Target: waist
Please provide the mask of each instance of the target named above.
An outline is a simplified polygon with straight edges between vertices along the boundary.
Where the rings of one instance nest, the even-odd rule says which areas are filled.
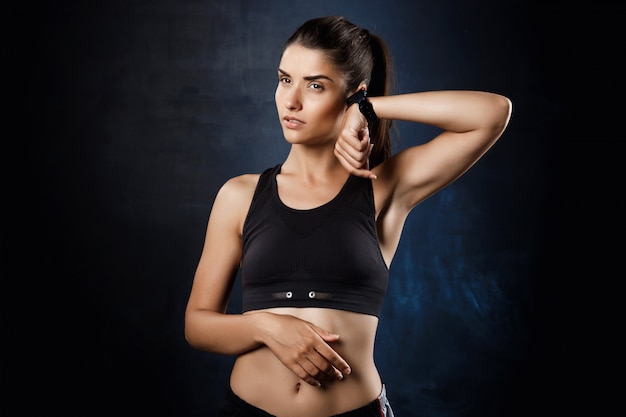
[[[335,414],[331,417],[352,417],[375,416],[383,417],[388,415],[392,417],[393,413],[386,392],[386,388],[383,383],[380,395],[374,400],[363,406],[339,414]],[[228,387],[225,401],[221,407],[228,410],[228,415],[232,415],[253,417],[282,417],[282,413],[280,416],[271,415],[266,411],[246,402],[234,393],[231,387]],[[301,414],[296,414],[300,417],[308,417]],[[321,417],[329,417],[325,414],[320,414]],[[287,416],[292,417],[294,414],[287,414]],[[311,417],[318,417],[316,414]]]
[[[310,417],[334,415],[366,405],[378,397],[381,393],[382,383],[373,359],[374,342],[378,319],[372,316],[342,311],[312,308],[282,308],[266,310],[279,314],[290,314],[308,321],[322,328],[340,335],[339,341],[329,345],[351,365],[352,373],[344,376],[344,380],[322,381],[322,387],[314,387],[305,382],[278,360],[267,347],[262,347],[239,356],[235,361],[230,382],[232,390],[245,401],[274,415]]]

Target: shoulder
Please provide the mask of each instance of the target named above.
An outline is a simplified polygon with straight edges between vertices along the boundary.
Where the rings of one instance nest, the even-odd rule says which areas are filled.
[[[238,176],[230,178],[223,184],[218,192],[216,199],[217,200],[239,205],[244,204],[247,200],[248,204],[252,199],[261,174],[243,174]]]
[[[218,229],[225,233],[230,230],[240,236],[242,231],[243,225],[254,195],[260,174],[244,174],[229,179],[222,185],[217,194],[211,212],[212,223],[217,225]]]
[[[267,185],[270,178],[280,171],[281,165],[277,165],[266,169],[260,173],[252,173],[244,174],[231,178],[224,183],[218,193],[218,197],[225,199],[241,199],[245,200],[249,203],[252,199],[260,181],[265,185]]]

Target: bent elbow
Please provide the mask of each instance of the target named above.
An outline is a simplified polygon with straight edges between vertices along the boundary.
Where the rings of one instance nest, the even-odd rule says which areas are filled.
[[[198,346],[196,346],[193,332],[190,327],[188,323],[186,321],[184,328],[184,337],[186,341],[191,347],[195,348]]]
[[[200,345],[199,333],[197,329],[197,325],[194,325],[192,316],[191,318],[189,314],[186,314],[184,322],[184,337],[186,341],[192,348],[199,349]]]
[[[508,125],[511,118],[513,107],[512,101],[508,97],[501,95],[496,95],[494,115],[495,115],[494,121],[492,129],[498,138],[502,134]]]

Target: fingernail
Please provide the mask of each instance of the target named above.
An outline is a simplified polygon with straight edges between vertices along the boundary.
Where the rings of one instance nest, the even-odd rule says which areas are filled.
[[[344,370],[344,373],[349,375],[350,373],[351,375],[351,369],[350,367],[346,367]]]

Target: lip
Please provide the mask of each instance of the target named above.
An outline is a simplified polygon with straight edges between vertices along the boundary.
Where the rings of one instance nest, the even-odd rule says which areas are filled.
[[[286,116],[284,117],[283,118],[284,126],[287,128],[291,129],[295,129],[299,128],[304,125],[303,121],[297,118],[290,116]]]

